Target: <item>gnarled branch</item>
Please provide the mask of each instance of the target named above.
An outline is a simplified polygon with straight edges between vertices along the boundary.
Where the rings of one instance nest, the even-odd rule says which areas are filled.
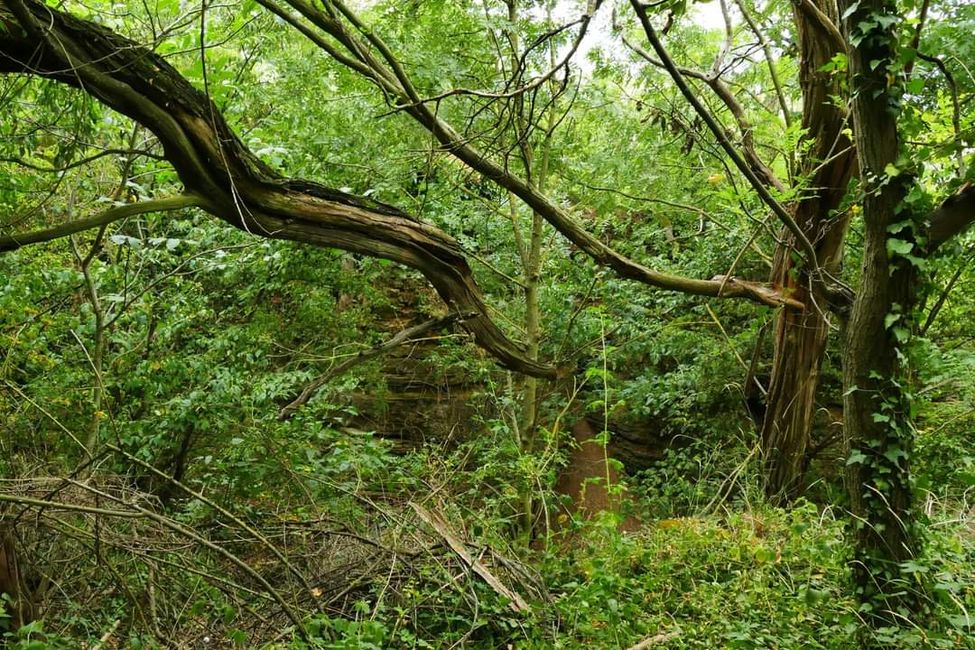
[[[477,343],[506,367],[535,376],[554,377],[557,369],[528,358],[520,346],[508,338],[490,317],[461,247],[451,236],[391,206],[341,192],[316,183],[282,177],[253,154],[231,130],[214,104],[157,54],[101,26],[48,7],[37,0],[0,0],[0,73],[24,73],[46,78],[82,89],[106,105],[140,123],[155,134],[187,190],[201,208],[231,224],[258,236],[309,243],[391,260],[420,271],[436,289],[453,312],[478,314],[463,323]],[[34,239],[42,240],[51,233],[34,234]]]
[[[322,10],[312,6],[305,0],[282,0],[311,24],[306,24],[271,0],[257,0],[261,5],[285,19],[335,60],[376,83],[395,105],[399,106],[432,134],[446,151],[489,180],[516,196],[598,264],[613,270],[621,277],[659,288],[690,294],[717,297],[743,298],[771,306],[802,306],[799,302],[773,287],[736,278],[722,280],[689,278],[651,269],[619,253],[588,231],[567,211],[529,182],[497,163],[473,145],[422,100],[411,79],[385,42],[371,30],[340,0],[324,0]],[[341,21],[340,16],[349,21],[351,28]]]

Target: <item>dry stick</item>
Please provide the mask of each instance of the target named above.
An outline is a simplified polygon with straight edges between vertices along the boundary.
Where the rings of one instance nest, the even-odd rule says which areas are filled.
[[[96,489],[87,484],[68,479],[71,484],[95,494],[130,507],[155,522],[208,548],[238,567],[261,585],[278,604],[304,641],[309,642],[309,638],[300,619],[284,599],[263,576],[238,557],[219,545],[202,537],[195,532],[183,526],[168,518],[133,503],[126,502],[120,498]]]
[[[12,495],[0,494],[0,502],[11,503],[32,506],[47,508],[54,510],[74,511],[107,516],[125,518],[141,518],[145,515],[135,512],[131,512],[105,509],[89,506],[57,502],[27,497],[23,497]]]
[[[409,503],[419,517],[439,534],[453,551],[457,555],[498,594],[508,599],[510,608],[516,612],[529,611],[530,607],[521,596],[507,587],[495,576],[477,559],[473,557],[464,545],[449,529],[446,523],[441,519],[415,502]]]
[[[667,642],[679,636],[679,632],[673,631],[674,632],[660,633],[653,636],[649,637],[630,647],[628,650],[645,650],[649,647]]]
[[[150,464],[128,453],[115,445],[107,444],[107,448],[121,455],[128,460],[148,470],[155,475],[169,482],[186,493],[212,508],[239,526],[263,544],[285,567],[291,573],[300,581],[307,592],[312,593],[312,587],[303,574],[295,568],[273,543],[268,540],[265,536],[229,511],[210,499]]]
[[[962,274],[972,261],[973,257],[970,254],[956,270],[932,307],[919,331],[920,336],[925,336],[946,302],[952,290],[960,278]]]
[[[225,578],[202,570],[188,564],[183,564],[157,556],[148,553],[143,551],[131,548],[126,548],[126,550],[134,555],[144,558],[147,563],[150,561],[175,568],[224,586],[229,589],[238,590],[258,598],[271,600],[273,598],[267,594],[254,590]]]
[[[105,633],[100,638],[98,642],[93,646],[91,650],[100,650],[109,640],[121,623],[121,619],[117,618]]]
[[[356,366],[401,345],[411,342],[413,338],[424,335],[428,332],[471,317],[474,314],[452,314],[431,319],[419,324],[402,330],[389,339],[371,348],[362,351],[344,361],[317,378],[305,385],[298,397],[280,410],[278,420],[286,420],[293,416],[295,412],[309,401],[318,391],[322,386]]]

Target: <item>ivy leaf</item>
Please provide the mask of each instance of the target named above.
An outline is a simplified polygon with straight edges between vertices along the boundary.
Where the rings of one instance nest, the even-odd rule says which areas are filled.
[[[891,238],[887,240],[887,250],[890,255],[895,256],[904,256],[908,254],[913,250],[914,246],[913,242],[895,238]]]
[[[844,20],[850,17],[854,12],[858,10],[860,6],[859,0],[851,4],[844,12],[841,17]]]
[[[887,449],[883,454],[886,459],[893,463],[897,463],[899,459],[906,456],[906,453],[901,448],[896,446],[892,446]]]
[[[858,464],[863,464],[867,460],[867,456],[863,452],[859,450],[853,450],[847,460],[847,466]]]

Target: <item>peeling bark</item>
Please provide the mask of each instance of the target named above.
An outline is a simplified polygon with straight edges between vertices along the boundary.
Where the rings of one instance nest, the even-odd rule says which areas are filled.
[[[770,283],[782,287],[804,306],[800,309],[783,311],[778,315],[774,335],[774,354],[765,412],[761,427],[762,445],[766,467],[766,494],[774,500],[789,500],[799,495],[803,489],[810,435],[821,366],[829,336],[830,322],[829,299],[793,260],[794,243],[784,228],[774,259]],[[845,112],[833,103],[832,96],[840,93],[838,80],[820,69],[835,56],[842,44],[823,36],[822,20],[838,21],[838,11],[834,0],[817,0],[804,9],[794,10],[800,45],[800,83],[803,99],[802,125],[809,147],[800,164],[799,177],[808,179],[808,188],[792,207],[796,221],[814,246],[820,267],[832,275],[838,275],[841,267],[843,244],[849,221],[846,215],[836,214],[855,168],[853,145],[843,131],[848,126]],[[816,19],[808,7],[815,9]]]

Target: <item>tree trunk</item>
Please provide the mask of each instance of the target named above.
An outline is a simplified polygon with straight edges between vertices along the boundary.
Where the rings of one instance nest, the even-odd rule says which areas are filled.
[[[776,251],[770,283],[786,290],[804,306],[800,309],[783,309],[778,316],[775,330],[773,362],[761,432],[766,468],[766,494],[775,501],[789,501],[803,490],[811,425],[821,364],[825,352],[830,326],[827,302],[821,292],[809,293],[810,280],[796,265],[792,238],[783,230]],[[843,243],[849,220],[845,214],[835,214],[847,190],[855,162],[851,142],[843,133],[846,123],[845,116],[830,97],[842,94],[838,75],[822,69],[836,56],[838,43],[824,36],[820,25],[804,11],[796,8],[795,15],[800,47],[800,81],[803,98],[802,126],[806,134],[807,150],[799,164],[798,177],[807,183],[807,188],[792,208],[797,223],[814,246],[820,267],[831,274],[839,274]],[[839,20],[835,0],[814,0],[815,7],[834,22]]]
[[[34,621],[33,605],[29,596],[24,588],[23,578],[20,570],[14,535],[11,529],[0,529],[0,595],[5,595],[7,600],[0,606],[0,610],[5,609],[7,614],[10,618],[7,630],[0,628],[0,637],[5,632],[16,632],[20,627]]]
[[[912,445],[906,347],[913,328],[917,271],[904,249],[921,256],[914,239],[922,220],[911,214],[905,199],[914,179],[908,172],[897,173],[899,149],[897,127],[898,99],[889,79],[897,79],[895,29],[882,26],[893,22],[897,8],[886,0],[842,1],[849,6],[846,28],[850,42],[858,44],[850,52],[850,74],[853,97],[853,121],[863,186],[864,247],[861,283],[847,329],[844,363],[845,436],[849,452],[847,476],[853,526],[854,554],[851,567],[862,612],[870,628],[915,625],[924,608],[924,590],[916,575],[905,571],[903,563],[916,557],[919,547],[908,463]],[[864,646],[872,647],[887,645],[864,635]]]
[[[784,310],[777,319],[774,342],[775,350],[761,434],[765,465],[766,495],[775,502],[787,502],[800,495],[803,490],[811,426],[819,380],[819,372],[828,337],[829,325],[827,319],[812,307],[800,310]]]

